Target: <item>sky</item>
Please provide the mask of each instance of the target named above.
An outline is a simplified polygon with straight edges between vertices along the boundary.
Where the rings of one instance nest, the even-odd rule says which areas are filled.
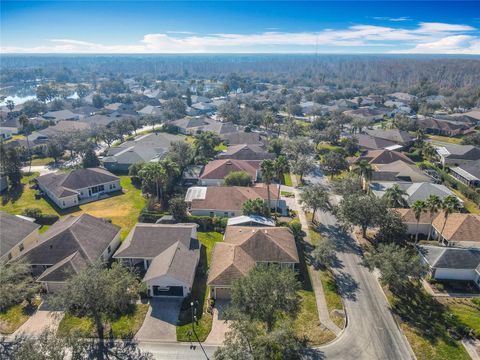
[[[401,1],[352,2],[346,1],[329,2],[325,1],[254,1],[113,1],[45,1],[1,0],[0,22],[0,49],[2,53],[316,53],[350,54],[366,53],[480,54],[480,1]]]

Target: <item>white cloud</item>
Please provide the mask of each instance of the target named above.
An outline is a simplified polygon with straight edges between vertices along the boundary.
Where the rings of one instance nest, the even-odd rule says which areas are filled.
[[[401,22],[406,21],[410,21],[413,20],[408,17],[398,17],[394,18],[390,17],[384,17],[376,16],[378,17],[373,17],[373,19],[378,20],[386,21]]]
[[[317,45],[332,52],[347,52],[351,50],[365,52],[368,47],[394,47],[398,49],[396,52],[426,53],[430,52],[437,53],[444,51],[450,53],[479,53],[478,44],[480,38],[473,27],[466,25],[439,23],[426,23],[422,22],[415,28],[409,28],[368,25],[356,25],[343,29],[325,29],[318,32],[286,32],[272,31],[250,34],[244,34],[226,33],[203,35],[182,31],[150,34],[146,34],[138,43],[109,45],[74,39],[51,39],[47,43],[33,47],[3,47],[1,52],[10,53],[164,53],[265,52],[314,52]],[[407,45],[412,48],[404,50]]]

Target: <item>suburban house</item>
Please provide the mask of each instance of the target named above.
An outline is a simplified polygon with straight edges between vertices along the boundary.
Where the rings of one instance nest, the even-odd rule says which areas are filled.
[[[387,190],[397,184],[398,184],[401,189],[405,191],[407,195],[403,195],[406,202],[410,207],[416,200],[426,200],[430,195],[435,195],[442,199],[448,196],[457,196],[445,186],[441,184],[436,184],[425,182],[416,183],[402,182],[397,183],[391,182],[375,182],[368,185],[373,194],[380,198],[382,198]],[[459,199],[460,203],[463,202]]]
[[[249,145],[266,146],[264,141],[259,133],[251,132],[243,132],[237,131],[239,132],[234,132],[227,134],[222,135],[222,137],[227,144],[232,146],[234,145],[249,144]]]
[[[160,160],[165,154],[170,146],[171,143],[175,141],[182,141],[186,138],[180,135],[176,135],[165,133],[152,133],[143,135],[133,140],[124,142],[120,146],[108,148],[106,156],[101,160],[104,167],[110,171],[126,173],[131,165],[136,163],[156,161]]]
[[[432,182],[432,178],[427,175],[421,170],[413,164],[407,163],[402,160],[398,160],[388,164],[375,165],[375,170],[371,175],[371,182]]]
[[[190,186],[197,185],[199,179],[204,167],[203,165],[188,165],[190,166],[186,166],[182,173],[182,185],[185,186]]]
[[[52,202],[54,202],[59,208],[64,209],[88,202],[95,201],[107,196],[106,194],[122,190],[120,183],[120,178],[102,168],[87,168],[74,170],[68,173],[50,173],[36,178],[35,180],[40,190],[44,192]]]
[[[71,273],[77,273],[88,265],[98,261],[108,261],[120,243],[120,227],[85,213],[77,217],[69,215],[61,219],[51,226],[45,233],[41,234],[38,240],[32,246],[21,253],[21,258],[31,265],[32,273],[37,281],[44,283],[48,292],[54,291],[62,287]]]
[[[358,163],[361,161],[366,161],[372,165],[379,165],[390,164],[399,160],[400,160],[408,164],[414,165],[415,164],[412,160],[402,153],[400,152],[382,149],[377,150],[369,150],[365,152],[358,157],[350,158],[349,161],[352,164]]]
[[[187,190],[185,200],[189,206],[189,210],[192,215],[197,216],[236,217],[242,215],[242,207],[246,200],[254,200],[259,198],[268,201],[267,187],[263,185],[251,187],[241,187],[237,186],[227,187],[220,186],[214,187],[192,187]],[[279,199],[277,205],[277,189],[275,185],[270,185],[270,206],[273,211],[278,204],[278,212],[282,215],[288,215],[288,208],[284,199]]]
[[[451,175],[466,185],[472,187],[480,187],[480,160],[476,160],[454,167],[450,167],[450,175]]]
[[[147,287],[148,296],[159,297],[185,297],[191,292],[200,255],[201,246],[197,238],[197,224],[161,224],[137,223],[130,232],[113,257],[122,261],[125,265],[139,267],[143,274],[143,281]]]
[[[378,121],[383,120],[383,118],[386,113],[387,112],[380,109],[379,109],[371,107],[362,107],[357,109],[344,111],[343,114],[352,117],[352,118],[366,120],[370,122],[374,122]]]
[[[273,227],[275,226],[275,222],[271,219],[262,216],[254,215],[240,215],[242,216],[232,217],[234,218],[229,218],[227,222],[227,226],[254,226]]]
[[[275,158],[275,154],[267,152],[263,147],[258,145],[244,144],[230,146],[224,151],[217,155],[217,159],[225,159],[248,160],[258,160],[273,159]]]
[[[410,145],[413,141],[413,138],[408,132],[396,129],[389,129],[385,130],[381,129],[366,129],[365,132],[369,135],[378,138],[391,141],[404,146]]]
[[[32,219],[17,215],[12,215],[2,211],[0,211],[0,262],[4,261],[8,261],[15,258],[25,250],[32,246],[37,240],[38,242],[40,225],[36,224]]]
[[[472,249],[467,249],[447,247],[427,246],[419,246],[418,250],[423,260],[429,267],[431,277],[436,280],[447,280],[468,281],[472,281],[480,288],[480,250]]]
[[[244,276],[257,264],[276,264],[296,268],[299,262],[299,258],[295,240],[291,230],[285,227],[254,227],[228,226],[225,233],[223,242],[216,242],[212,256],[212,262],[208,276],[207,284],[210,288],[210,296],[215,299],[229,299],[231,295],[231,288],[234,282]]]
[[[384,149],[391,150],[397,150],[402,148],[403,146],[397,143],[390,140],[384,139],[366,134],[357,134],[353,136],[358,140],[358,144],[359,148],[363,151]]]
[[[466,164],[471,161],[480,160],[480,148],[470,145],[446,144],[441,146],[437,147],[436,151],[440,158],[443,165],[450,165],[457,166],[461,164]]]
[[[474,129],[470,123],[463,122],[459,122],[444,120],[436,119],[428,117],[426,118],[418,119],[414,121],[418,126],[422,130],[429,134],[447,136],[454,136],[463,135],[470,132],[474,131]]]
[[[480,248],[480,215],[468,213],[453,213],[448,215],[446,223],[444,213],[440,213],[433,221],[433,237],[437,239],[441,236],[443,243],[448,246],[471,247],[475,247]]]
[[[218,160],[213,160],[206,164],[199,178],[199,185],[206,186],[219,186],[223,185],[225,177],[232,172],[237,171],[242,171],[248,173],[252,178],[253,183],[259,179],[260,179],[260,168],[261,160],[246,160],[224,159],[220,159]]]
[[[48,127],[44,129],[32,132],[28,137],[29,141],[36,144],[46,143],[50,138],[56,135],[64,133],[72,133],[89,129],[90,126],[87,124],[79,121],[61,120],[56,125]]]
[[[8,140],[12,138],[12,132],[10,128],[8,128],[0,127],[0,142]]]
[[[214,132],[220,135],[225,134],[237,132],[238,130],[237,126],[229,122],[223,123],[210,118],[201,116],[202,117],[187,117],[171,122],[171,124],[178,128],[181,133],[186,134],[196,134],[201,132],[210,131]]]
[[[50,121],[54,121],[56,123],[63,120],[79,120],[80,116],[76,114],[69,110],[59,110],[57,111],[52,111],[48,112],[43,115],[43,118]]]
[[[394,210],[399,213],[403,221],[407,227],[407,234],[411,235],[415,235],[418,229],[418,234],[426,237],[430,231],[431,227],[431,220],[429,212],[421,212],[417,228],[417,221],[414,211],[410,208],[395,208]]]

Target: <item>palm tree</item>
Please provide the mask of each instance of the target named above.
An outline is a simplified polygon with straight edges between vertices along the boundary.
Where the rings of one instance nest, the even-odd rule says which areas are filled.
[[[156,162],[146,163],[138,173],[138,175],[142,180],[144,187],[148,184],[155,184],[156,190],[157,199],[161,200],[163,195],[163,185],[167,182],[168,176],[164,167],[161,163]]]
[[[394,185],[386,190],[385,193],[383,197],[386,201],[389,207],[395,208],[396,207],[403,207],[407,204],[404,198],[407,194],[398,184],[394,184]]]
[[[443,199],[442,205],[442,209],[444,213],[444,223],[442,227],[438,241],[442,241],[443,243],[443,234],[446,224],[449,215],[454,212],[460,208],[460,203],[457,197],[453,196],[454,195],[449,195]]]
[[[411,208],[415,216],[416,222],[417,220],[416,227],[415,244],[419,243],[418,242],[419,228],[419,223],[421,216],[422,213],[425,212],[426,208],[427,205],[426,205],[425,201],[420,200],[416,200],[412,205]]]
[[[19,118],[19,123],[21,126],[23,131],[26,138],[27,144],[28,153],[29,161],[29,173],[31,172],[31,168],[32,160],[30,147],[29,140],[28,135],[29,137],[29,123],[30,125],[29,118],[24,114],[22,114]]]
[[[355,173],[361,176],[361,177],[365,182],[366,183],[361,185],[364,189],[366,188],[368,183],[371,178],[373,171],[371,164],[367,163],[369,162],[365,160],[360,160],[355,166],[352,170]]]
[[[434,220],[435,216],[439,211],[442,206],[442,200],[436,195],[430,195],[425,202],[427,211],[429,212],[430,216],[430,223],[429,232],[428,236],[427,241],[429,241],[431,237],[433,220]]]
[[[266,183],[267,187],[268,209],[269,207],[269,211],[271,207],[270,190],[270,185],[274,176],[275,176],[275,165],[273,160],[272,160],[266,159],[268,160],[263,160],[260,166],[261,170],[262,176],[263,181]]]
[[[281,180],[283,176],[283,174],[289,171],[289,164],[287,159],[284,155],[280,155],[275,161],[274,164],[276,175],[277,178],[279,183],[278,186],[277,192],[276,209],[278,209],[279,203],[279,199],[281,191]]]

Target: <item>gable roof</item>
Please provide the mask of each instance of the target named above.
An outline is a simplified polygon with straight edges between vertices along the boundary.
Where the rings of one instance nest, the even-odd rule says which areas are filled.
[[[38,230],[40,225],[30,221],[21,218],[17,216],[6,213],[7,212],[0,211],[0,258],[6,254],[33,232]]]
[[[423,173],[419,168],[412,164],[404,162],[403,160],[398,160],[391,163],[387,164],[376,165],[377,171],[372,172],[371,181],[382,181],[425,182],[431,182],[432,180],[430,177]]]
[[[253,132],[245,133],[247,132],[231,132],[233,133],[225,134],[222,136],[225,141],[230,145],[249,144],[255,145],[264,146],[264,143],[260,134]]]
[[[469,180],[479,180],[480,178],[480,160],[475,160],[477,161],[473,161],[466,163],[468,164],[461,164],[457,167],[452,167],[451,170],[461,175],[465,178]]]
[[[379,138],[395,142],[395,143],[404,144],[411,142],[413,139],[408,132],[396,129],[389,129],[385,130],[381,129],[366,129],[366,134]]]
[[[480,251],[475,249],[467,249],[448,247],[426,246],[419,246],[419,251],[420,253],[432,268],[462,269],[477,269],[480,273]]]
[[[118,180],[119,178],[105,169],[99,168],[86,168],[84,169],[77,169],[67,173],[52,173],[37,177],[35,180],[54,194],[59,198],[65,197],[78,194],[77,190]]]
[[[402,153],[401,152],[393,151],[385,149],[379,149],[375,150],[369,150],[363,154],[355,160],[357,162],[361,160],[365,160],[372,164],[389,164],[398,160],[401,160],[409,164],[415,164],[412,160]]]
[[[217,156],[218,159],[226,159],[249,160],[255,160],[274,159],[275,155],[266,151],[262,146],[249,144],[230,145],[226,150],[218,155]]]
[[[442,235],[447,241],[458,242],[480,242],[480,215],[461,213],[453,213],[448,216]],[[444,213],[442,212],[433,220],[433,227],[439,232],[441,231],[444,225],[445,219]]]
[[[480,160],[480,148],[470,145],[450,144],[446,144],[438,147],[437,152],[445,158],[450,159],[476,160]]]
[[[244,276],[259,262],[298,263],[299,260],[294,237],[288,228],[282,227],[232,227],[228,226],[224,238],[224,242],[216,243],[212,257],[212,264],[209,270],[209,274],[207,282],[209,285],[224,286],[232,285],[236,280]]]
[[[425,182],[420,183],[414,183],[409,186],[406,190],[408,197],[407,202],[411,205],[417,200],[423,200],[427,199],[430,195],[437,195],[441,200],[448,196],[455,196],[455,194],[445,186],[441,184],[436,184]]]
[[[89,128],[89,125],[83,122],[66,120],[60,120],[56,125],[47,127],[48,128],[36,131],[40,134],[47,137],[66,132],[71,132],[85,130]]]
[[[230,187],[226,186],[196,187],[190,188],[187,192],[186,199],[191,201],[190,209],[194,210],[200,209],[211,210],[237,211],[242,209],[243,204],[248,200],[253,200],[259,198],[264,200],[268,199],[267,187],[262,185],[258,186],[250,187],[244,187],[234,186]],[[276,198],[275,187],[271,186],[270,188],[271,198],[272,199]],[[193,194],[195,192],[196,196]]]
[[[361,148],[374,150],[379,149],[383,149],[391,147],[397,145],[395,142],[388,140],[369,135],[365,134],[357,134],[356,133],[355,138],[357,138],[359,147]]]
[[[415,218],[415,214],[413,210],[410,208],[395,208],[394,211],[398,212],[400,215],[403,221],[408,224],[417,224],[417,219]],[[419,224],[430,224],[431,218],[430,219],[430,214],[426,211],[422,211],[421,216],[420,214]]]
[[[220,159],[218,160],[214,160],[207,163],[202,172],[199,179],[223,179],[232,172],[237,171],[243,171],[248,173],[254,181],[257,177],[257,172],[260,168],[261,160],[247,160],[225,159]]]

